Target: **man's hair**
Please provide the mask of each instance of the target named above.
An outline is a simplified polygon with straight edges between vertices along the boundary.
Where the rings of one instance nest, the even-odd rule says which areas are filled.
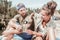
[[[18,5],[17,3],[16,9],[18,10],[24,7],[25,9],[25,5],[23,3],[19,3]]]

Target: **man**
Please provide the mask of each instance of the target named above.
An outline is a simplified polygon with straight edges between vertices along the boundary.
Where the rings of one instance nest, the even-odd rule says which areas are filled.
[[[26,11],[26,8],[25,5],[21,3],[17,5],[17,11],[19,14],[15,16],[15,17],[10,20],[6,29],[3,33],[4,36],[7,36],[3,38],[4,40],[11,40],[13,36],[14,35],[14,38],[17,38],[18,40],[23,40],[24,37],[24,40],[26,40],[26,38],[29,38],[30,39],[32,35],[28,34],[29,31],[27,31],[29,29],[29,30],[31,29],[33,31],[34,28],[32,29],[31,27],[34,27],[32,25],[33,20],[32,20],[33,18],[32,18],[32,15],[29,16],[27,16],[27,11]],[[19,34],[19,35],[16,35],[16,34]],[[20,37],[22,35],[22,37]],[[23,32],[25,32],[23,33]],[[27,34],[25,35],[25,34]],[[29,36],[31,36],[29,37]],[[17,37],[19,37],[17,38]],[[25,38],[25,37],[27,37]],[[31,26],[31,27],[30,27]],[[15,34],[15,35],[14,35]],[[21,34],[21,35],[20,35]],[[20,36],[19,35],[20,35]],[[19,38],[19,39],[18,38]],[[28,40],[28,39],[27,39]]]
[[[28,16],[26,16],[27,14],[26,14],[26,8],[24,9],[24,8],[18,9],[18,12],[20,12],[20,15],[19,15],[20,19],[19,18],[17,22],[19,22],[21,26],[24,26],[22,27],[23,28],[23,32],[25,32],[25,36],[24,33],[22,33],[22,35],[19,36],[23,36],[22,38],[24,38],[24,40],[31,40],[32,37],[31,37],[31,35],[37,35],[37,36],[41,36],[42,35],[34,31],[34,19],[33,19],[34,13],[31,13],[31,15]],[[19,17],[17,15],[14,17],[15,20],[17,18]],[[28,33],[30,36],[26,35]],[[26,33],[26,32],[28,32]],[[19,6],[19,5],[18,5]],[[20,8],[20,7],[19,8]],[[24,14],[25,14],[25,15]]]
[[[20,37],[22,38],[18,40],[31,40],[32,34],[29,33],[30,29],[31,30],[33,31],[34,29],[34,24],[32,24],[33,22],[33,18],[32,17],[33,15],[28,16],[27,13],[27,12],[26,8],[24,4],[20,3],[21,4],[18,4],[16,8],[17,8],[17,12],[20,13],[13,18],[13,19],[17,21],[15,21],[16,23],[16,24],[20,25],[22,29],[22,33],[21,33],[17,35],[15,33],[14,38],[18,38],[17,39]],[[33,28],[33,29],[32,29],[32,28]]]
[[[16,8],[17,8],[17,12],[20,14],[17,15],[13,18],[12,18],[8,24],[9,26],[14,28],[16,31],[16,29],[19,30],[19,33],[15,31],[11,31],[8,33],[6,31],[5,34],[7,33],[8,35],[10,33],[14,34],[13,39],[18,40],[31,40],[33,34],[34,35],[40,35],[40,36],[42,35],[36,32],[34,32],[34,21],[33,16],[34,14],[32,12],[32,14],[28,16],[27,13],[25,5],[21,3],[19,3]],[[8,27],[7,29],[9,29]],[[21,26],[18,26],[19,25]]]

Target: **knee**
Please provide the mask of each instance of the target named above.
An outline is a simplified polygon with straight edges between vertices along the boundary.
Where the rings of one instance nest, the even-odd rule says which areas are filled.
[[[42,37],[36,37],[36,40],[42,40]]]
[[[17,35],[14,35],[13,39],[16,40],[25,40],[23,38]]]

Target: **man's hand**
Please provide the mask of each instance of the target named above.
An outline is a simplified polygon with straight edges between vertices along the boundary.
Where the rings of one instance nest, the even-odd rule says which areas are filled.
[[[16,30],[20,31],[21,33],[22,29],[22,26],[20,25],[16,25]]]
[[[33,34],[33,31],[31,30],[27,30],[27,33],[31,35]]]
[[[41,33],[33,32],[34,35],[42,37],[43,35]]]
[[[36,36],[41,36],[42,38],[42,34],[38,33],[37,32]]]
[[[11,34],[10,32],[13,30],[10,31],[6,30],[2,33],[4,36],[7,36]]]

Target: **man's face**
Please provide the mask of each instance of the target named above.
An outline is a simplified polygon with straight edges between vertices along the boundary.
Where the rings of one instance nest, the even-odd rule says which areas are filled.
[[[22,17],[26,16],[27,13],[26,8],[22,7],[24,8],[19,9],[18,12],[21,16],[24,16]]]
[[[41,15],[41,17],[46,23],[49,19],[50,21],[50,17],[51,16],[47,15],[47,11],[43,10],[41,12],[42,17]]]

